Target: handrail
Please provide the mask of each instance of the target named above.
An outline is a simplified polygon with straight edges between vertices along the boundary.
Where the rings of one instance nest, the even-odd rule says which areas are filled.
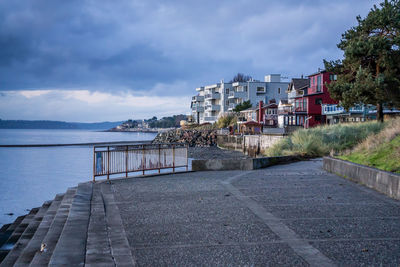
[[[107,176],[107,180],[110,180],[110,175],[119,174],[125,174],[125,177],[128,177],[128,173],[133,172],[143,172],[143,176],[147,170],[158,170],[158,174],[163,169],[171,169],[174,173],[176,168],[185,167],[188,171],[188,145],[180,143],[162,143],[158,144],[121,145],[111,146],[94,146],[93,151],[93,182],[97,176]]]

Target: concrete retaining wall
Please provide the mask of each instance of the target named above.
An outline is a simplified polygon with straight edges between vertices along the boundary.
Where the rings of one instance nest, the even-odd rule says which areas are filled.
[[[284,164],[297,161],[304,159],[296,156],[284,156],[280,157],[270,157],[260,158],[238,159],[221,159],[199,160],[192,160],[192,171],[198,171],[235,170],[251,170],[263,168],[279,164]]]
[[[346,161],[329,157],[324,157],[323,162],[323,168],[328,171],[351,180],[365,185],[389,196],[396,199],[400,199],[400,175],[394,173],[388,172]]]

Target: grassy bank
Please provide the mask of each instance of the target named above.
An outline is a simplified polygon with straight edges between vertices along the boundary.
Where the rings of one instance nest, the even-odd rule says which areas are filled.
[[[369,136],[366,140],[358,145],[352,150],[345,153],[341,156],[339,158],[361,164],[392,172],[400,173],[400,118],[398,119],[387,122],[387,126],[380,133]]]
[[[355,123],[341,124],[325,126],[321,126],[309,129],[302,129],[295,132],[287,138],[283,139],[274,145],[266,152],[266,156],[275,156],[298,155],[313,157],[317,157],[327,155],[331,152],[337,153],[354,147],[369,136],[380,132],[387,123],[379,123],[374,121],[374,122]]]

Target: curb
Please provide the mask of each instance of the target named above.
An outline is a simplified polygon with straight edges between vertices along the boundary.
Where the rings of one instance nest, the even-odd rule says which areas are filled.
[[[310,159],[309,158],[298,156],[282,156],[278,157],[267,157],[259,158],[237,159],[221,159],[199,160],[192,160],[192,171],[213,171],[236,170],[252,170],[264,168],[275,165],[281,164],[285,164],[303,160]]]
[[[329,157],[323,157],[323,168],[327,171],[338,175],[345,178],[364,185],[388,196],[395,199],[400,200],[400,175],[394,173],[381,170],[371,167],[366,166],[335,158]]]

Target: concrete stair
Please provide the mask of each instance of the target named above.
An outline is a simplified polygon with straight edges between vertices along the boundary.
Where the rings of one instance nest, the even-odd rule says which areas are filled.
[[[19,216],[12,224],[4,225],[1,230],[2,230],[0,233],[0,263],[4,259],[10,250],[11,248],[6,245],[4,245],[12,234],[17,226],[20,224],[25,217],[26,215],[22,216]]]
[[[41,243],[45,245],[45,247],[43,251],[40,250],[40,246],[36,251],[36,252],[31,262],[30,261],[30,266],[47,266],[58,241],[67,219],[72,202],[74,196],[76,192],[76,188],[70,188],[66,192],[54,217],[48,230]]]
[[[40,208],[32,209],[29,214],[17,218],[14,223],[3,226],[0,230],[0,258],[0,267],[7,266],[104,266],[132,266],[136,265],[131,253],[122,223],[118,208],[115,203],[113,194],[111,190],[111,185],[104,183],[94,183],[80,183],[76,188],[69,188],[66,193],[57,195],[53,201],[45,202]]]
[[[21,254],[15,263],[15,266],[25,266],[29,264],[32,260],[38,250],[39,251],[43,240],[47,233],[55,216],[58,209],[65,194],[58,194],[52,202],[42,220],[35,233],[29,242],[21,253]]]
[[[11,237],[14,237],[15,243],[12,250],[7,254],[6,258],[2,261],[2,265],[8,266],[12,266],[18,258],[21,253],[29,242],[35,233],[38,227],[51,203],[50,201],[44,203],[34,216],[28,223],[25,229],[21,235],[17,236],[15,231]],[[25,221],[29,216],[29,215],[23,220]]]
[[[9,252],[10,251],[14,248],[15,248],[19,239],[24,232],[25,230],[33,219],[35,215],[39,210],[39,208],[33,208],[18,224],[19,225],[15,225],[15,227],[9,237],[4,243],[0,249],[2,253],[2,258],[4,258],[2,262],[5,260]],[[10,265],[5,265],[0,265],[1,266],[8,266]]]

